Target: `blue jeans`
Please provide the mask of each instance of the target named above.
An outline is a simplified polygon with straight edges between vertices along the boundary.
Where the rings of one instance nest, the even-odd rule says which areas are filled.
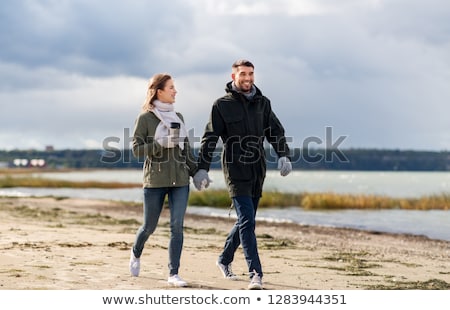
[[[255,221],[256,213],[260,197],[240,196],[232,197],[233,204],[237,212],[238,219],[228,235],[224,247],[222,254],[219,257],[219,262],[226,265],[230,264],[233,261],[235,252],[241,243],[251,278],[255,270],[261,278],[263,273],[257,247],[257,243],[255,231]]]
[[[168,195],[168,200],[170,212],[170,232],[171,232],[169,244],[169,261],[168,266],[170,275],[178,274],[178,270],[180,265],[180,260],[183,244],[183,232],[184,218],[187,206],[189,194],[189,186],[181,187],[148,188],[144,188],[143,218],[144,222],[137,232],[135,243],[133,249],[134,254],[137,258],[141,256],[145,243],[149,237],[155,230],[163,207],[165,196]]]

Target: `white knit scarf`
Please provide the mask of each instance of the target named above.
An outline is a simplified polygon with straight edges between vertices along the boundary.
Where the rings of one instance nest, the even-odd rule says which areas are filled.
[[[187,132],[184,124],[182,120],[178,116],[174,110],[174,105],[172,104],[164,103],[158,100],[153,101],[154,109],[151,110],[155,115],[161,121],[158,125],[155,132],[155,140],[162,137],[168,136],[169,134],[170,123],[175,122],[180,123],[180,141],[179,146],[183,151],[184,147],[184,141],[187,136]]]

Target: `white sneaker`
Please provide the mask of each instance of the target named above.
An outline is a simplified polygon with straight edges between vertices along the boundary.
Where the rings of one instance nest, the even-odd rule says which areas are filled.
[[[253,277],[252,277],[249,286],[248,284],[248,289],[251,290],[262,290],[263,288],[262,284],[262,280],[258,273],[257,274],[255,270],[254,273]]]
[[[227,265],[225,265],[221,263],[218,261],[216,261],[216,264],[219,269],[224,277],[225,278],[231,280],[237,280],[237,276],[232,272],[231,263]]]
[[[133,251],[133,247],[131,250],[129,266],[130,272],[132,276],[137,277],[139,276],[140,268],[140,258],[136,258]]]
[[[173,275],[168,277],[168,284],[172,286],[179,287],[185,287],[187,286],[187,282],[186,282],[177,274]]]

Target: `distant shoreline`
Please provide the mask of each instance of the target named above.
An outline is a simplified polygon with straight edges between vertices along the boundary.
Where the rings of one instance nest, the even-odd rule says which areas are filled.
[[[291,157],[294,170],[334,170],[357,171],[450,171],[450,151],[446,150],[429,151],[419,150],[380,149],[372,148],[354,148],[334,150],[307,148],[309,149],[291,148]],[[131,149],[66,149],[60,150],[56,149],[51,151],[31,150],[0,150],[0,166],[14,166],[14,160],[21,165],[29,165],[33,159],[43,160],[47,168],[71,168],[75,169],[96,168],[112,169],[117,168],[141,168],[143,163],[133,156]],[[265,155],[268,169],[277,169],[277,157],[271,148],[266,148]],[[220,168],[220,155],[221,149],[217,148],[213,158],[211,168],[216,169]],[[198,148],[193,147],[194,154],[198,154]]]

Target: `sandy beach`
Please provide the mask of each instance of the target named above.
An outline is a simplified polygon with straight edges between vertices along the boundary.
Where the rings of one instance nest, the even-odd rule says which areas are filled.
[[[141,261],[141,274],[138,278],[130,276],[128,268],[130,249],[142,217],[142,207],[119,202],[97,200],[45,198],[0,198],[0,289],[25,290],[130,290],[167,290],[167,250],[169,231],[167,209],[162,213],[157,230],[147,243]],[[401,235],[345,229],[264,222],[258,222],[256,229],[261,258],[265,274],[263,281],[265,290],[358,290],[381,289],[450,289],[450,242],[430,239],[422,236]],[[236,254],[232,269],[239,277],[238,282],[224,279],[215,265],[227,233],[233,224],[233,219],[188,215],[185,220],[185,240],[181,263],[180,274],[190,285],[186,288],[170,288],[175,289],[198,289],[241,290],[247,288],[248,280],[245,262],[241,248]]]

